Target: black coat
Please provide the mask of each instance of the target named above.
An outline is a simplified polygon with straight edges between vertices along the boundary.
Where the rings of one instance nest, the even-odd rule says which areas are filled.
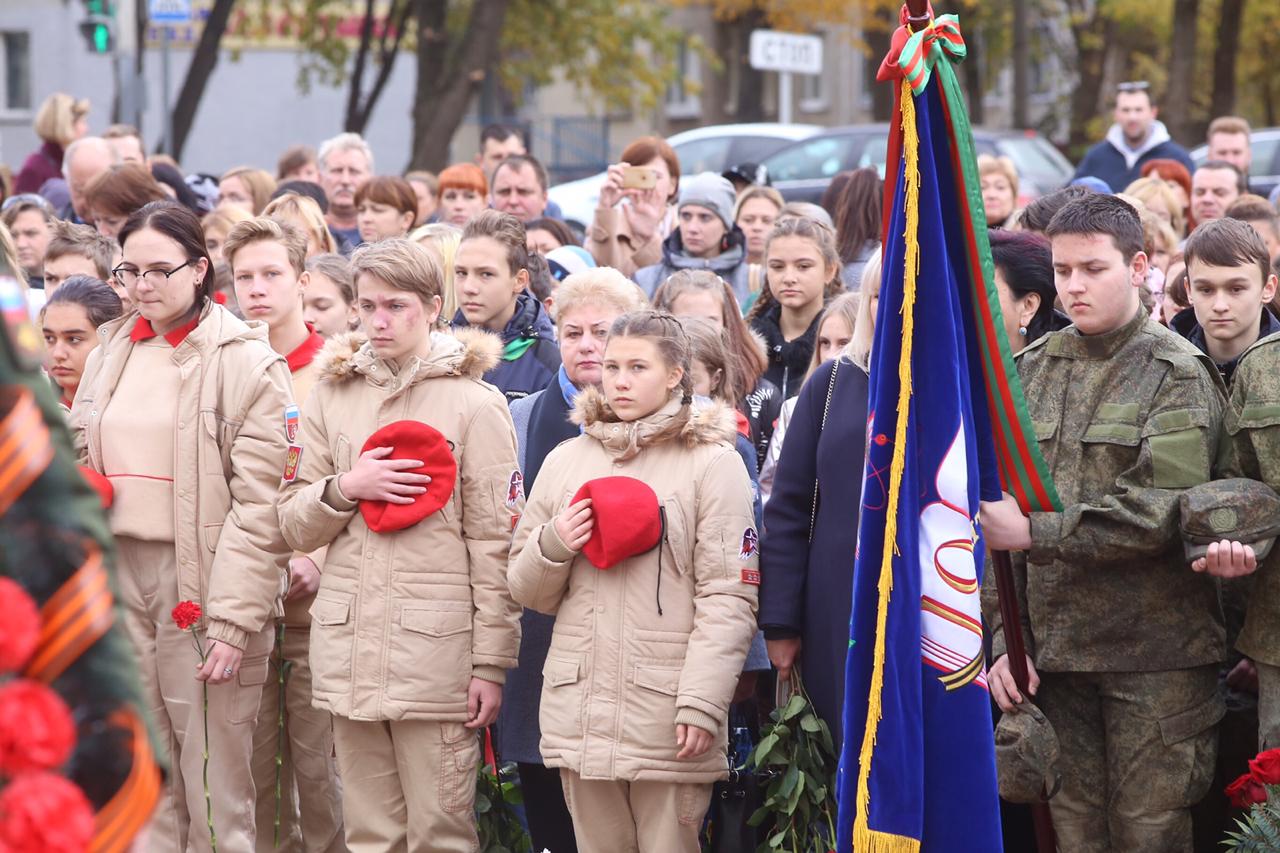
[[[765,508],[765,529],[761,541],[761,578],[759,620],[767,638],[802,637],[800,664],[804,682],[820,717],[827,722],[839,748],[856,540],[859,522],[866,441],[868,378],[863,370],[841,356],[825,428],[821,426],[834,360],[821,365],[801,391],[784,442],[770,498]],[[816,519],[809,539],[815,480],[819,491]]]
[[[781,304],[775,303],[752,321],[751,326],[765,341],[769,364],[764,377],[781,391],[783,400],[796,396],[799,392],[815,349],[820,313],[812,322],[803,334],[792,340],[786,340],[780,328]]]

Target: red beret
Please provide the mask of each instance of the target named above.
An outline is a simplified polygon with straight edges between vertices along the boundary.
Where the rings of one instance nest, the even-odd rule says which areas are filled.
[[[629,477],[618,476],[594,479],[582,485],[570,502],[576,503],[586,498],[592,499],[594,525],[589,539],[581,551],[594,566],[600,569],[607,569],[627,558],[649,551],[660,543],[663,533],[663,519],[656,494],[645,482]]]
[[[396,504],[384,501],[363,500],[359,501],[359,509],[368,527],[375,532],[382,533],[397,531],[414,525],[440,509],[446,504],[454,488],[457,475],[457,465],[448,442],[439,431],[419,421],[403,420],[386,425],[370,436],[361,449],[362,454],[374,448],[388,446],[393,448],[387,459],[416,459],[424,461],[423,467],[410,469],[409,473],[429,475],[431,479],[424,493],[415,498],[413,504]]]
[[[86,466],[81,465],[79,469],[84,478],[88,483],[98,494],[104,509],[110,508],[113,502],[114,490],[112,483],[106,476]]]

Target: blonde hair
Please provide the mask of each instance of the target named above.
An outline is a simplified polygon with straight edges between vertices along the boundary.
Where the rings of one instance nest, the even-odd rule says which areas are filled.
[[[257,242],[276,242],[285,248],[290,265],[299,276],[305,271],[307,243],[306,238],[302,231],[291,224],[266,217],[257,217],[237,223],[228,234],[223,244],[222,255],[234,275],[235,266],[234,257],[236,252],[248,245]]]
[[[1006,156],[995,156],[988,154],[980,154],[977,158],[977,163],[979,178],[989,175],[997,175],[1005,177],[1009,183],[1015,200],[1015,206],[1019,190],[1019,179],[1016,167],[1012,159]]]
[[[254,218],[241,208],[230,206],[220,206],[201,217],[201,224],[204,231],[216,230],[228,235],[236,224]]]
[[[1177,235],[1184,234],[1186,225],[1182,209],[1177,195],[1169,183],[1159,178],[1148,176],[1134,181],[1124,189],[1123,194],[1142,202],[1144,208],[1149,201],[1158,200],[1163,202],[1170,214],[1172,231]]]
[[[844,321],[851,331],[856,330],[859,310],[861,301],[859,292],[846,292],[834,298],[823,310],[818,316],[816,328],[819,338],[824,323],[830,318],[838,318]],[[804,378],[807,379],[823,362],[815,338],[814,352]],[[851,335],[850,343],[854,340]]]
[[[607,267],[596,267],[568,275],[555,291],[556,319],[557,332],[561,329],[564,317],[569,312],[586,305],[593,305],[612,309],[622,314],[642,309],[645,305],[645,298],[639,287],[614,268]]]
[[[741,214],[742,209],[748,201],[759,198],[767,200],[774,204],[780,214],[786,203],[780,192],[772,187],[753,185],[746,188],[738,195],[733,212],[733,219],[735,223]]]
[[[447,223],[427,223],[410,232],[408,239],[427,249],[433,249],[439,253],[443,273],[442,310],[441,316],[450,321],[458,310],[457,297],[454,288],[454,260],[463,235],[461,229]]]
[[[90,102],[86,99],[76,99],[64,93],[58,92],[47,96],[37,113],[33,127],[36,134],[44,141],[66,146],[75,139],[75,125],[78,120],[86,116],[90,109]]]
[[[304,232],[315,239],[319,246],[318,254],[337,253],[338,249],[336,242],[326,223],[318,203],[313,199],[294,192],[287,192],[269,202],[263,210],[261,215],[280,220],[296,220],[295,225],[301,223]]]
[[[871,351],[875,328],[875,317],[872,313],[872,303],[880,294],[882,279],[882,261],[883,250],[872,254],[864,269],[856,317],[853,327],[853,335],[844,353],[852,361],[865,370],[869,369]]]
[[[241,181],[252,197],[253,208],[252,215],[261,216],[265,208],[271,199],[271,195],[276,189],[276,180],[272,175],[264,170],[246,166],[240,166],[232,169],[224,173],[219,180],[220,183],[230,178],[235,178]]]
[[[18,281],[22,283],[25,289],[28,284],[26,273],[18,262],[17,249],[7,225],[0,221],[0,254],[7,265],[11,273]]]
[[[369,275],[395,289],[417,295],[425,305],[440,296],[443,282],[443,272],[439,263],[433,255],[423,247],[405,238],[388,238],[377,243],[360,246],[351,257],[351,276],[356,288],[357,299],[361,275]]]
[[[733,359],[721,334],[711,323],[701,318],[687,317],[680,320],[683,328],[689,339],[691,348],[690,360],[702,363],[710,374],[720,371],[720,378],[711,391],[711,397],[727,404],[732,407],[736,407],[739,401],[732,398],[735,386]]]

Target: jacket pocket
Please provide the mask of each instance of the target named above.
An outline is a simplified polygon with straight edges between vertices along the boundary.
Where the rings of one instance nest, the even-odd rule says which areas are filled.
[[[1209,425],[1208,413],[1201,409],[1186,409],[1161,412],[1147,421],[1141,434],[1149,443],[1153,469],[1153,485],[1157,488],[1178,489],[1191,487],[1211,480],[1212,449],[1207,446],[1204,433]]]
[[[268,659],[264,657],[243,660],[233,684],[226,686],[235,692],[229,711],[229,721],[234,725],[242,725],[255,721],[258,716],[263,687],[267,681],[269,673]]]
[[[336,474],[342,474],[350,471],[352,466],[350,441],[345,435],[338,435],[335,442],[333,457],[333,461],[334,469]]]
[[[576,740],[581,737],[584,696],[582,681],[582,659],[578,658],[548,656],[542,670],[543,686],[540,705],[539,720],[542,737],[554,745]]]
[[[472,606],[470,601],[456,600],[416,601],[400,609],[398,630],[392,630],[389,641],[387,693],[391,698],[407,702],[441,704],[465,701],[471,675],[472,631]]]
[[[309,611],[312,618],[311,635],[311,663],[314,693],[331,695],[343,693],[350,688],[352,676],[352,659],[355,634],[350,614],[353,597],[330,591],[320,591]]]
[[[217,547],[220,540],[220,536],[223,526],[222,522],[203,524],[203,530],[206,547],[211,552],[216,553]]]
[[[631,671],[624,706],[622,741],[627,749],[646,756],[672,758],[676,751],[676,733],[675,726],[676,702],[683,662],[665,663],[635,663]]]

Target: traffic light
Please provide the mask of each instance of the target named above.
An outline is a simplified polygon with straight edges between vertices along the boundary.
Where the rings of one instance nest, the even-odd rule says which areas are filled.
[[[110,53],[113,47],[112,20],[113,11],[110,0],[82,0],[85,10],[85,16],[78,26],[90,52],[101,54]]]

